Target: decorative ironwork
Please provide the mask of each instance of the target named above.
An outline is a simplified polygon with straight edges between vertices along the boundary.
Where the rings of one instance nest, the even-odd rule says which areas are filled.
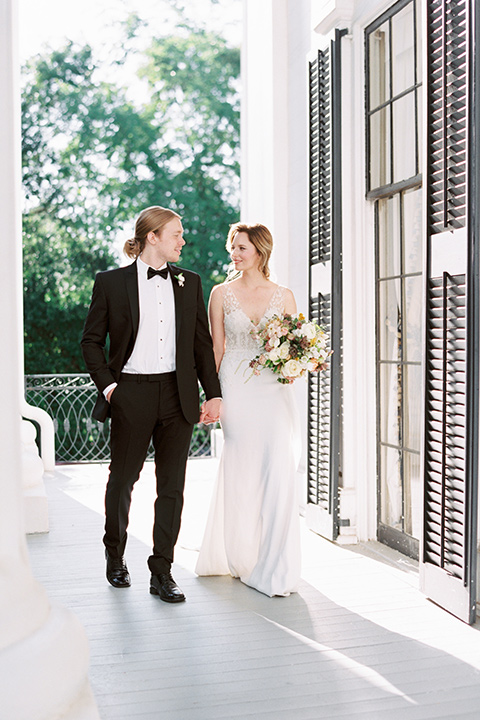
[[[56,463],[84,463],[105,462],[110,460],[109,438],[110,420],[101,423],[93,419],[91,415],[98,391],[88,374],[62,374],[60,375],[26,375],[25,380],[25,393],[27,402],[46,411],[54,419]],[[202,457],[211,455],[211,426],[195,425],[190,450],[190,457]],[[153,459],[154,453],[151,443],[146,459]],[[200,387],[201,398],[203,401],[203,394]]]

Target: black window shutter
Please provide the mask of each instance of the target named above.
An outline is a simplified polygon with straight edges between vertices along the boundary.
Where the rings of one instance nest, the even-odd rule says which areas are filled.
[[[310,103],[309,111],[310,117],[310,227],[309,250],[310,265],[330,261],[332,224],[331,201],[332,196],[331,187],[332,178],[331,137],[332,128],[331,107],[332,96],[331,87],[331,50],[329,46],[325,51],[319,51],[316,59],[309,66],[310,74],[309,81]]]
[[[341,266],[341,113],[340,97],[341,39],[346,30],[337,30],[329,46],[318,54],[309,67],[310,107],[310,236],[309,240],[310,276],[310,318],[323,326],[328,333],[333,354],[327,371],[309,377],[308,408],[308,477],[306,518],[309,528],[334,541],[338,534],[338,492],[341,467],[341,305],[342,289]],[[320,275],[315,272],[315,266],[323,266]]]
[[[427,81],[426,255],[427,259],[426,287],[424,481],[424,522],[421,561],[421,581],[424,592],[437,603],[467,622],[475,621],[477,479],[478,449],[478,224],[477,218],[478,168],[474,156],[476,128],[478,121],[473,76],[478,71],[474,39],[478,20],[475,16],[475,4],[467,0],[428,0],[426,33],[428,58]]]

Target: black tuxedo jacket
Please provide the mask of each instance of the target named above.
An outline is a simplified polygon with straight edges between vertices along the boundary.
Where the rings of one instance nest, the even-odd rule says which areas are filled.
[[[91,303],[84,327],[81,344],[84,359],[88,370],[99,391],[98,397],[92,414],[95,419],[103,422],[109,414],[110,407],[103,394],[103,390],[113,382],[118,382],[122,369],[133,350],[139,326],[139,307],[137,265],[136,260],[131,265],[97,274],[94,285]],[[215,366],[212,342],[209,331],[200,278],[196,273],[168,264],[174,291],[176,335],[176,373],[181,406],[185,417],[191,424],[199,421],[199,406],[198,379],[202,385],[207,399],[222,396]],[[107,335],[109,339],[108,359],[106,352]],[[178,280],[179,274],[183,274],[184,282]]]

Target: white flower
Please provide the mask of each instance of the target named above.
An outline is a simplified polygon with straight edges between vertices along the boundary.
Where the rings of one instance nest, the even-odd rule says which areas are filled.
[[[315,324],[310,322],[304,324],[302,330],[302,334],[310,340],[314,339],[316,336],[316,331]]]
[[[183,286],[185,282],[185,278],[183,274],[184,273],[181,273],[177,275],[176,278],[180,287],[184,287]]]
[[[287,342],[282,342],[278,348],[278,355],[280,359],[284,360],[288,358],[290,351],[290,344]]]
[[[282,369],[282,375],[288,378],[292,378],[296,377],[300,375],[303,369],[300,363],[294,359],[290,359],[285,365]]]
[[[277,348],[273,348],[272,350],[268,352],[267,356],[269,360],[270,360],[274,363],[278,362],[279,358],[279,354]]]

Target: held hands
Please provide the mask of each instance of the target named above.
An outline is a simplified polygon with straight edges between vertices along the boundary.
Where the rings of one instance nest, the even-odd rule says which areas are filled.
[[[202,403],[199,421],[200,423],[209,424],[219,421],[222,400],[219,398],[213,398]]]

